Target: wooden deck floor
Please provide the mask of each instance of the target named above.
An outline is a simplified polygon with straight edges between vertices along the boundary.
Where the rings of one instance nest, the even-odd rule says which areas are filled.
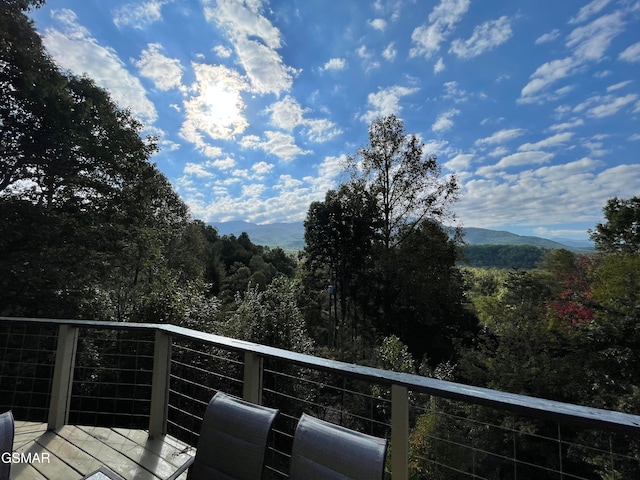
[[[65,426],[55,431],[47,431],[47,424],[17,421],[14,444],[14,452],[31,454],[32,463],[14,463],[11,468],[11,480],[66,480],[79,479],[104,465],[127,480],[152,480],[165,479],[196,452],[193,448],[169,436],[159,439],[149,439],[146,431],[114,428],[71,426]],[[179,478],[186,479],[186,473]]]

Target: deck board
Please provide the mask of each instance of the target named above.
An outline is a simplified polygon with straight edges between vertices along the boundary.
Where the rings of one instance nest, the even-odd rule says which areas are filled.
[[[47,431],[46,424],[17,421],[13,451],[26,454],[38,454],[41,460],[45,458],[44,454],[48,454],[49,458],[47,462],[18,463],[12,466],[10,479],[15,480],[43,480],[78,479],[104,465],[127,480],[163,480],[196,453],[189,445],[169,436],[158,439],[150,439],[146,431],[117,428],[89,427],[66,425],[55,431]],[[186,478],[186,472],[180,479]]]

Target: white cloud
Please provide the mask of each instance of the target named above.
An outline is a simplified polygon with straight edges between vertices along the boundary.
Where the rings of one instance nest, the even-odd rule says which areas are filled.
[[[411,88],[395,85],[368,95],[368,105],[372,108],[359,117],[360,119],[368,123],[370,123],[376,119],[391,114],[399,114],[402,110],[400,104],[400,100],[405,96],[412,95],[420,90],[416,87]]]
[[[469,168],[474,155],[472,154],[458,154],[453,158],[442,165],[447,169],[456,172],[463,171]]]
[[[369,19],[368,23],[371,27],[375,29],[380,31],[384,31],[386,28],[387,24],[386,20],[379,18],[376,19],[370,20]]]
[[[571,24],[582,23],[590,17],[602,10],[612,0],[594,0],[581,8],[576,16],[571,18],[568,23]]]
[[[512,36],[512,32],[509,18],[506,15],[494,20],[487,21],[480,25],[475,27],[471,37],[466,40],[457,39],[452,42],[451,47],[449,51],[461,58],[467,59],[475,57],[504,43]]]
[[[628,140],[633,141],[640,141],[640,133],[636,134],[634,134],[628,137]]]
[[[73,11],[66,9],[52,11],[52,15],[55,21],[61,25],[62,30],[47,28],[44,33],[43,42],[48,52],[60,66],[78,75],[87,74],[100,86],[108,90],[114,101],[122,107],[129,108],[135,115],[148,122],[154,122],[158,116],[154,105],[147,97],[147,93],[139,79],[130,74],[114,49],[100,45],[83,26],[78,23],[76,15]]]
[[[476,140],[475,145],[478,146],[501,144],[517,137],[523,134],[525,130],[518,128],[513,128],[511,129],[506,129],[500,130],[488,137],[483,138]]]
[[[576,73],[587,63],[600,61],[615,38],[624,31],[624,14],[621,9],[610,14],[604,15],[586,25],[575,28],[567,37],[566,46],[573,51],[571,55],[562,59],[558,59],[547,62],[540,66],[530,77],[530,81],[523,87],[518,103],[529,103],[537,101],[556,100],[560,91],[550,94],[543,93],[553,83]]]
[[[572,57],[565,57],[567,58],[554,60],[545,63],[536,69],[536,71],[530,76],[531,80],[521,91],[521,98],[531,97],[538,93],[545,88],[558,80],[566,77],[573,73],[575,69],[579,66],[578,62]]]
[[[488,153],[488,155],[495,158],[500,157],[506,156],[509,150],[503,146],[499,146],[495,148],[495,149]]]
[[[265,110],[272,115],[270,121],[274,126],[291,131],[296,127],[303,124],[303,115],[309,111],[309,109],[303,109],[295,99],[288,95],[285,98],[274,103]]]
[[[510,154],[504,157],[497,163],[493,165],[484,166],[477,169],[477,174],[485,176],[491,176],[494,172],[506,169],[512,167],[541,164],[546,163],[554,156],[551,153],[539,151],[527,151]]]
[[[206,170],[204,165],[187,162],[182,172],[186,175],[192,175],[201,178],[212,177],[213,175],[212,173]]]
[[[453,127],[454,124],[453,119],[456,116],[460,114],[460,110],[452,109],[447,111],[440,114],[432,126],[432,130],[439,133],[446,131]]]
[[[638,43],[633,44],[628,47],[622,52],[619,54],[618,58],[625,61],[630,62],[640,62],[640,42],[636,42]]]
[[[394,42],[391,42],[385,49],[382,54],[382,55],[385,59],[389,61],[393,61],[396,57],[397,53],[397,50],[394,45]]]
[[[134,62],[142,75],[153,80],[157,88],[164,91],[181,86],[183,68],[179,60],[166,57],[162,53],[162,45],[156,44],[148,44],[148,49],[142,51],[140,59]]]
[[[309,109],[303,109],[297,101],[288,95],[282,100],[276,102],[267,108],[266,111],[271,114],[271,123],[276,127],[291,131],[300,126],[306,127],[304,131],[311,141],[323,142],[328,140],[343,132],[332,122],[325,119],[313,119],[305,118],[305,114],[309,112]]]
[[[259,175],[265,175],[273,170],[274,166],[273,164],[268,163],[264,161],[261,161],[256,163],[250,168]]]
[[[622,108],[630,103],[634,102],[638,97],[636,94],[629,94],[622,97],[617,97],[605,96],[601,104],[592,108],[587,112],[590,117],[601,118],[611,116],[617,113]]]
[[[280,31],[275,27],[271,23],[267,18],[262,15],[261,8],[261,2],[246,2],[231,0],[217,0],[215,7],[205,6],[205,16],[208,21],[214,21],[227,30],[234,41],[241,38],[258,37],[271,49],[277,49],[281,47],[281,38]]]
[[[468,9],[470,4],[470,0],[441,0],[439,4],[435,7],[429,16],[429,24],[423,24],[414,29],[411,37],[413,46],[410,51],[410,57],[422,56],[429,58],[440,49],[440,45],[453,31],[455,24],[459,22]]]
[[[293,69],[284,65],[281,58],[277,52],[257,41],[242,38],[236,42],[236,50],[240,63],[244,68],[251,84],[251,91],[260,94],[272,93],[277,95],[290,89],[293,81],[292,78]]]
[[[225,30],[234,46],[237,54],[239,63],[243,67],[250,82],[252,92],[260,94],[272,93],[278,95],[290,89],[292,84],[292,75],[297,72],[293,69],[285,65],[276,50],[281,47],[281,38],[280,31],[263,15],[261,2],[246,1],[242,2],[231,0],[218,0],[214,8],[207,4],[204,9],[206,20],[215,22]]]
[[[333,70],[337,71],[345,69],[347,65],[346,60],[343,58],[333,58],[326,62],[322,68],[322,70]]]
[[[457,81],[450,81],[444,83],[445,93],[443,96],[444,99],[453,101],[457,103],[467,102],[469,96],[467,91],[459,88]]]
[[[554,124],[549,127],[549,130],[558,131],[571,129],[580,126],[584,125],[584,120],[580,118],[577,118],[571,121],[555,124]]]
[[[445,67],[446,69],[442,56],[434,65],[434,74],[437,74],[445,70]]]
[[[631,80],[626,80],[628,81],[624,81],[608,86],[606,90],[609,92],[615,91],[621,89],[630,84],[634,81]]]
[[[136,3],[130,3],[118,8],[114,11],[114,16],[113,21],[119,28],[125,26],[131,26],[138,29],[141,29],[148,25],[162,19],[161,8],[169,2],[152,0],[140,4]]]
[[[597,61],[603,58],[605,52],[615,37],[624,31],[624,19],[622,11],[616,11],[616,12],[600,17],[585,26],[574,29],[567,38],[566,45],[574,50],[574,55],[581,60]]]
[[[282,174],[275,178],[271,188],[267,188],[264,183],[247,183],[247,179],[252,178],[251,172],[239,171],[231,182],[215,181],[210,190],[214,195],[211,199],[206,200],[196,194],[190,185],[188,180],[183,178],[180,182],[180,190],[193,215],[206,222],[231,220],[241,218],[257,223],[286,222],[300,221],[304,219],[310,202],[323,200],[327,191],[336,187],[337,181],[344,173],[345,156],[327,157],[315,166],[316,172],[301,179],[295,178],[288,174]],[[250,169],[258,175],[265,175],[271,173],[270,163],[260,162]],[[235,183],[239,188],[236,194],[228,188]]]
[[[637,193],[632,192],[640,182],[640,165],[622,165],[606,169],[605,162],[588,158],[580,159],[557,165],[548,165],[494,178],[476,178],[463,184],[460,200],[456,204],[456,212],[463,223],[469,226],[475,225],[487,228],[518,224],[522,225],[543,226],[561,225],[568,222],[586,222],[591,225],[601,220],[602,205],[613,196],[629,198]]]
[[[216,168],[223,171],[230,170],[236,166],[236,161],[229,157],[225,158],[207,162],[207,164]]]
[[[570,140],[573,136],[573,132],[565,132],[563,133],[559,133],[550,137],[548,137],[540,141],[533,143],[526,143],[522,145],[517,149],[520,151],[535,151],[546,148],[558,146],[563,144]]]
[[[288,163],[299,155],[305,155],[311,153],[311,151],[305,150],[296,145],[295,140],[293,136],[282,132],[272,131],[265,131],[265,139],[263,140],[256,136],[248,136],[241,139],[240,144],[243,148],[258,149],[275,156]]]
[[[366,71],[369,71],[376,68],[380,68],[380,62],[373,60],[373,53],[369,51],[365,45],[361,45],[356,51],[356,54],[363,60],[363,64]]]
[[[590,97],[586,100],[573,108],[574,113],[585,111],[589,117],[596,118],[600,118],[610,116],[616,114],[620,109],[629,104],[634,102],[639,96],[635,94],[628,94],[619,98],[611,94],[607,95],[601,96],[598,95]]]
[[[552,31],[542,35],[535,40],[535,44],[541,44],[545,43],[550,42],[556,39],[560,36],[560,31],[561,30],[557,29],[552,30]]]
[[[230,139],[244,132],[249,123],[243,115],[244,105],[241,95],[241,91],[246,90],[247,86],[244,78],[235,71],[221,65],[216,66],[194,63],[192,66],[197,80],[189,90],[195,92],[193,96],[184,102],[185,120],[180,131],[181,136],[192,143],[204,152],[209,145],[204,135],[212,139]]]
[[[216,54],[218,57],[223,58],[228,58],[232,55],[232,51],[228,48],[222,45],[217,45],[212,49]]]

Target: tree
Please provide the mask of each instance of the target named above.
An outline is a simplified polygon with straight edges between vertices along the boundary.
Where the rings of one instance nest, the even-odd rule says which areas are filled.
[[[441,170],[434,155],[424,155],[424,146],[416,135],[406,133],[403,122],[394,115],[389,115],[373,122],[369,128],[369,146],[360,149],[352,160],[355,176],[364,180],[371,193],[375,196],[379,208],[382,245],[388,251],[401,243],[425,219],[441,222],[452,217],[449,209],[457,197],[459,188],[455,175],[445,179],[441,177]]]
[[[375,270],[371,278],[370,291],[375,303],[372,313],[375,325],[386,335],[396,333],[404,343],[407,339],[396,310],[397,289],[394,282],[398,279],[395,252],[427,221],[439,224],[454,217],[449,209],[457,197],[459,188],[455,176],[443,178],[435,156],[423,154],[423,146],[416,135],[406,133],[403,122],[392,114],[372,122],[369,128],[369,145],[360,149],[352,160],[354,178],[364,183],[365,188],[376,201],[378,217],[375,224],[380,240],[374,244],[373,255],[376,259]]]
[[[362,315],[363,301],[369,293],[366,284],[365,275],[370,265],[372,248],[375,237],[376,217],[376,207],[375,200],[364,187],[363,181],[341,185],[337,191],[331,190],[326,194],[324,202],[315,202],[311,204],[305,222],[305,258],[304,267],[306,272],[321,272],[320,284],[315,287],[325,292],[330,288],[330,294],[328,340],[330,346],[343,345],[341,340],[349,339],[353,342],[360,333],[358,327],[358,320]],[[338,331],[344,332],[347,338],[339,338]]]
[[[388,276],[391,302],[389,312],[384,319],[386,329],[381,333],[398,335],[416,358],[421,359],[425,354],[433,367],[444,361],[454,361],[460,345],[468,342],[471,336],[477,334],[477,319],[468,308],[465,300],[463,275],[456,265],[459,254],[459,246],[457,240],[450,238],[446,230],[436,222],[424,220],[416,228],[392,253]]]
[[[180,251],[182,246],[197,247],[199,240],[188,231],[189,217],[187,208],[164,177],[149,160],[157,148],[155,138],[141,138],[142,125],[128,110],[119,108],[107,92],[88,78],[62,74],[44,51],[40,38],[21,9],[39,6],[39,1],[26,1],[0,3],[0,49],[2,56],[0,67],[0,216],[3,229],[12,234],[0,235],[0,304],[4,313],[18,315],[79,316],[93,295],[109,299],[114,320],[139,319],[146,296],[156,287],[171,284],[171,276],[178,275],[185,282],[196,280],[202,270],[197,261]]]
[[[256,286],[250,286],[244,295],[237,294],[234,309],[227,318],[220,326],[220,333],[231,337],[303,353],[311,353],[313,344],[307,333],[304,320],[296,302],[296,291],[298,287],[296,281],[281,276],[275,279],[264,291],[260,291]]]
[[[589,231],[591,240],[595,242],[596,249],[603,252],[610,253],[615,252],[640,253],[640,197],[636,197],[626,200],[615,197],[608,201],[603,210],[606,222],[597,224],[594,230]]]
[[[60,106],[60,94],[65,82],[63,77],[45,52],[41,39],[24,11],[39,6],[41,1],[20,0],[6,1],[0,2],[0,95],[0,186],[1,193],[10,185],[30,174],[30,169],[35,167],[46,161],[46,149],[50,139],[48,132],[55,122],[51,115]]]

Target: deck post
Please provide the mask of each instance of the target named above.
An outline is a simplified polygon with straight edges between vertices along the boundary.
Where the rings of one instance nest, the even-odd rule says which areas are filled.
[[[408,389],[403,386],[392,384],[392,390],[391,447],[391,470],[393,480],[408,480],[409,440],[409,410]]]
[[[58,429],[68,423],[71,398],[78,337],[78,328],[70,325],[61,324],[58,330],[57,346],[55,360],[53,380],[49,410],[48,423],[48,429],[53,430]]]
[[[263,358],[255,353],[247,351],[244,355],[244,373],[243,396],[244,400],[257,404],[262,404],[262,387],[263,365]]]
[[[155,331],[154,356],[149,424],[149,437],[156,438],[166,434],[169,397],[169,388],[171,353],[172,337],[159,329]]]

